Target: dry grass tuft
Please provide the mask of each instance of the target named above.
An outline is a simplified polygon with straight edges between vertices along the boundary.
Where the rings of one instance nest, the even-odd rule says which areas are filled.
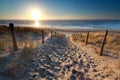
[[[25,58],[29,57],[29,53],[33,50],[33,43],[29,43],[29,44],[26,42],[22,51],[21,56],[21,57]]]
[[[77,33],[79,34],[73,34],[72,36],[72,40],[76,42],[81,41],[81,42],[85,42],[86,34],[84,33],[85,34],[81,34]]]
[[[6,45],[4,40],[2,39],[0,39],[0,50],[6,49],[5,48]]]

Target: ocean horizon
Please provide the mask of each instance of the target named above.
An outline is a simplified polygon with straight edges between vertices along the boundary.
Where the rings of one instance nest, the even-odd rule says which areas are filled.
[[[120,29],[120,20],[39,20],[38,24],[39,22],[39,27],[44,27],[59,28],[73,28],[88,29]],[[24,26],[29,27],[35,27],[36,25],[34,24],[36,24],[34,20],[0,20],[0,25],[9,25],[9,23],[14,23],[15,26],[20,26],[20,27]]]

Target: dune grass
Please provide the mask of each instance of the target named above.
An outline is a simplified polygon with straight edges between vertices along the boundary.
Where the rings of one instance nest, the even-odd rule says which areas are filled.
[[[2,39],[0,39],[0,50],[4,50],[6,46],[5,41]]]
[[[107,38],[104,49],[104,53],[111,53],[120,54],[120,34],[119,33],[115,33],[109,32],[107,36]],[[105,32],[90,32],[89,34],[88,45],[90,45],[90,44],[98,47],[99,49],[101,47],[103,40]],[[77,33],[79,34],[73,34],[72,37],[73,41],[77,42],[81,42],[85,43],[86,39],[86,37],[87,33],[82,33],[82,36],[81,33]]]
[[[33,44],[32,43],[28,44],[27,43],[27,42],[26,42],[22,51],[21,55],[20,56],[25,58],[29,57],[29,52],[30,54],[33,49]]]
[[[41,30],[42,31],[43,30],[39,28],[27,27],[21,27],[15,26],[17,27],[14,27],[16,39],[19,44],[22,42],[25,42],[30,40],[28,39],[40,37],[42,34]],[[4,25],[1,25],[0,28],[0,50],[5,48],[7,46],[7,47],[10,46],[12,47],[13,44],[12,39],[11,33],[9,27]],[[44,31],[44,35],[47,36],[49,34],[50,30],[46,29],[43,29]],[[6,42],[6,46],[5,45]]]
[[[41,28],[27,27],[22,27],[16,26],[14,27],[15,33],[24,33],[33,32],[39,34],[41,34],[41,30],[43,30]],[[8,26],[4,25],[0,25],[0,34],[9,33],[10,33],[10,30]],[[49,30],[48,29],[44,29],[45,34],[49,32]]]

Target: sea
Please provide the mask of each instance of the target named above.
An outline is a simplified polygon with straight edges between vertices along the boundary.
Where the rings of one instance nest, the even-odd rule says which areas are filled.
[[[34,21],[30,20],[0,20],[0,25],[9,25],[9,23],[14,23],[15,26],[24,27],[43,27],[58,28],[73,28],[88,29],[120,29],[120,20],[43,20],[37,21],[37,22],[33,20]]]

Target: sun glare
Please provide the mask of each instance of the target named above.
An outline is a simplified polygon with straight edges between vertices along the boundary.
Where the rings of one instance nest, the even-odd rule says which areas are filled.
[[[35,23],[35,27],[40,27],[40,25],[39,21],[41,18],[41,12],[38,10],[34,10],[32,13],[32,18],[34,19]]]
[[[35,27],[38,27],[36,28],[40,27],[40,25],[39,20],[36,20],[35,23]]]

